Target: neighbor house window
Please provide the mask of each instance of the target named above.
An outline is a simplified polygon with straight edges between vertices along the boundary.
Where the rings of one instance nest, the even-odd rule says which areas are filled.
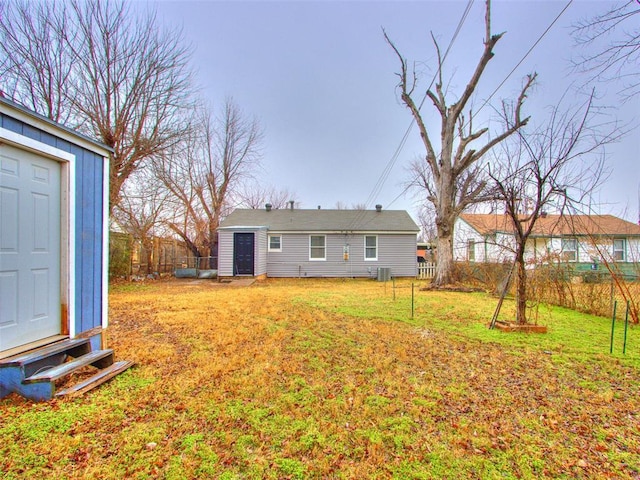
[[[310,238],[310,252],[309,256],[310,260],[326,260],[326,236],[319,236],[311,235]]]
[[[467,242],[467,258],[469,262],[475,262],[475,240],[469,239]]]
[[[281,252],[282,250],[282,239],[280,235],[269,235],[268,240],[268,251],[273,252]]]
[[[573,262],[577,261],[577,239],[562,239],[562,249],[563,259],[569,262]]]
[[[378,257],[377,252],[377,236],[365,236],[365,260],[377,260]]]
[[[626,259],[626,243],[625,239],[613,239],[613,257],[615,261],[619,261],[624,262]]]

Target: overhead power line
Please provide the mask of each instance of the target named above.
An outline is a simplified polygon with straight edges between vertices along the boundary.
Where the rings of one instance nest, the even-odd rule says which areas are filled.
[[[480,108],[473,113],[465,124],[463,130],[473,119],[490,101],[505,83],[521,65],[553,27],[572,4],[574,0],[569,0],[564,7],[546,28],[538,37],[517,63],[498,85],[483,103]],[[411,124],[405,135],[401,141],[392,158],[394,165],[397,160],[413,124],[414,120],[412,119]],[[396,201],[407,189],[405,188],[401,194],[394,199],[392,203]],[[420,109],[426,98],[426,92],[420,104]],[[468,13],[469,5],[468,3],[463,19]],[[435,79],[435,76],[428,89],[429,90]],[[459,30],[455,31],[457,36]],[[447,52],[450,51],[448,47]]]
[[[412,118],[398,146],[380,175],[371,192],[365,202],[365,209],[369,207],[370,203],[378,196],[396,163],[413,127],[414,121]],[[442,61],[434,75],[419,105],[419,109],[421,109],[427,97],[427,91],[430,90],[438,75],[465,22],[475,0],[468,0],[467,4],[460,19],[443,57]],[[365,212],[362,212],[354,217],[350,225],[351,228],[360,221]],[[403,194],[407,189],[405,188]]]

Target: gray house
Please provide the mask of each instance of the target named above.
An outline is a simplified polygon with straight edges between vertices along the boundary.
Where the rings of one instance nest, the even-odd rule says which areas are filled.
[[[419,228],[406,211],[383,210],[379,205],[373,210],[272,209],[268,204],[265,209],[236,209],[221,224],[218,230],[218,272],[220,277],[246,276],[265,277],[377,277],[380,267],[393,277],[415,277],[417,268],[416,255],[416,241]]]

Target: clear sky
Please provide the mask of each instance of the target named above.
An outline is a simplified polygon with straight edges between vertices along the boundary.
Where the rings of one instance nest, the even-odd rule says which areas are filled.
[[[404,194],[408,162],[425,154],[415,126],[394,163],[394,156],[412,119],[407,109],[402,105],[396,88],[399,62],[382,36],[383,27],[405,57],[416,64],[423,93],[434,75],[435,53],[430,37],[432,31],[444,50],[451,39],[468,3],[464,1],[314,1],[265,2],[163,1],[157,3],[159,18],[171,26],[182,26],[186,40],[192,43],[195,50],[193,59],[203,96],[217,105],[231,95],[247,115],[257,117],[265,131],[263,170],[259,175],[265,183],[294,193],[302,208],[333,208],[338,201],[345,205],[381,203],[385,208],[406,209],[416,218],[416,199],[410,194]],[[569,60],[574,49],[570,33],[570,24],[606,10],[612,2],[575,1],[492,98],[489,104],[499,108],[501,99],[515,98],[527,73],[538,72],[538,84],[525,106],[525,114],[532,114],[532,122],[543,120],[546,108],[556,103],[571,83],[584,80],[571,72]],[[479,108],[557,17],[567,1],[494,1],[492,8],[492,32],[507,32],[497,45],[472,105]],[[612,213],[637,222],[640,178],[640,133],[637,129],[620,142],[607,148],[607,162],[612,174],[595,198],[602,204],[600,213]],[[484,28],[484,1],[475,1],[444,65],[452,99],[461,92],[481,53]],[[634,122],[640,114],[640,98],[622,104],[613,94],[617,86],[597,85],[603,101],[622,122]],[[496,113],[486,105],[473,122],[497,129]],[[439,132],[435,109],[426,102],[423,110],[428,126]],[[384,177],[382,188],[375,188]]]

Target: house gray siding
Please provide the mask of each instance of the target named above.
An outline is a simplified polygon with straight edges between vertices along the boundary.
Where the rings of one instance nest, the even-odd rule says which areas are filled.
[[[220,230],[218,233],[218,275],[221,277],[229,277],[233,276],[233,252],[234,248],[233,241],[233,231],[229,230]]]
[[[255,276],[258,276],[267,274],[268,257],[267,250],[267,229],[261,229],[256,232],[255,237]]]
[[[365,235],[376,235],[374,234],[326,234],[326,260],[309,260],[309,242],[311,233],[281,233],[282,252],[268,252],[267,275],[271,277],[376,277],[378,268],[386,267],[391,269],[391,275],[398,277],[414,277],[416,273],[416,234],[378,234],[378,260],[365,260],[365,250],[364,241]],[[349,260],[343,258],[344,246],[349,244]],[[278,235],[277,231],[269,234]]]

